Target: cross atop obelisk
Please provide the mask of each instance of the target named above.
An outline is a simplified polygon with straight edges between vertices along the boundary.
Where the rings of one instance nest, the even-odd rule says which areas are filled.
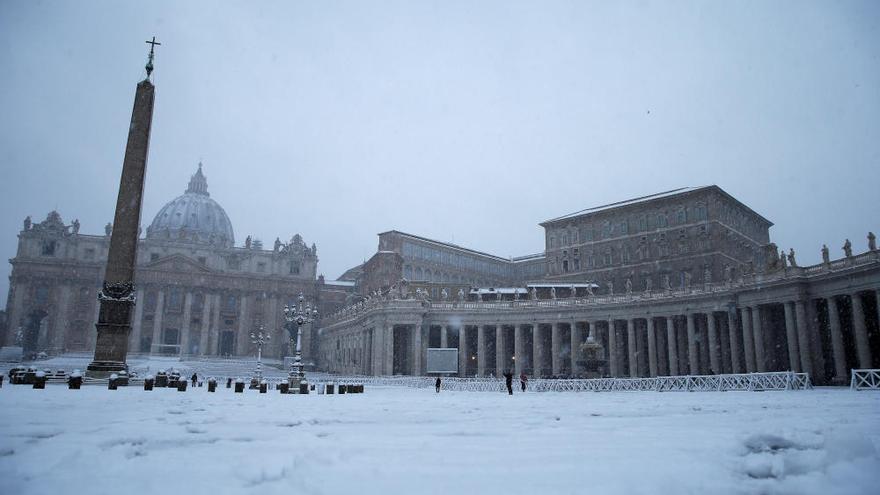
[[[127,144],[124,157],[115,213],[102,289],[97,296],[100,302],[98,321],[96,325],[97,335],[94,359],[88,366],[88,375],[99,377],[126,370],[126,358],[133,311],[136,303],[136,290],[134,283],[142,202],[154,103],[155,87],[149,79],[153,66],[154,47],[159,44],[154,39],[148,42],[151,48],[146,68],[148,77],[137,84]]]
[[[149,52],[148,61],[145,67],[147,74],[147,78],[149,78],[154,68],[153,64],[154,54],[154,49],[156,45],[161,45],[161,43],[157,42],[155,36],[153,36],[151,41],[149,40],[145,42],[151,45],[150,54]]]

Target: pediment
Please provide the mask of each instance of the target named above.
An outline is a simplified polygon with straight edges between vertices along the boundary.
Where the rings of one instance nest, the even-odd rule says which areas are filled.
[[[181,254],[173,254],[158,260],[147,263],[144,267],[156,270],[165,271],[197,273],[209,273],[213,271],[201,264],[199,262]]]

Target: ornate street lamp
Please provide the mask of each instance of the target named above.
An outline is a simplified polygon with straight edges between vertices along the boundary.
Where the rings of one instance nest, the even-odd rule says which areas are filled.
[[[287,329],[290,335],[291,349],[294,353],[294,359],[289,372],[289,390],[294,391],[298,391],[304,376],[303,370],[301,344],[302,326],[314,322],[318,315],[317,308],[313,309],[310,303],[305,303],[304,298],[301,292],[298,298],[298,303],[293,305],[286,305],[283,309],[284,318],[287,322]]]
[[[264,326],[260,325],[259,332],[255,335],[254,333],[250,333],[251,341],[253,344],[257,345],[257,361],[255,375],[258,382],[262,381],[262,374],[261,353],[263,344],[267,341],[271,339],[270,334],[263,334],[263,327]]]

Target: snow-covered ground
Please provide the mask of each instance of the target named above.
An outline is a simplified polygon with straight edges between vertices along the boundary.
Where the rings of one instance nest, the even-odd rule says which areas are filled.
[[[404,388],[371,388],[361,395],[284,395],[251,391],[236,395],[223,387],[213,394],[200,387],[183,392],[165,388],[147,392],[134,387],[110,391],[95,385],[73,392],[60,385],[41,390],[5,384],[0,391],[0,494],[232,493],[291,494],[354,493],[502,493],[545,494],[572,493],[701,494],[722,493],[859,494],[878,493],[880,478],[880,393],[830,389],[796,392],[665,393],[529,393],[510,396],[498,393],[449,392]]]

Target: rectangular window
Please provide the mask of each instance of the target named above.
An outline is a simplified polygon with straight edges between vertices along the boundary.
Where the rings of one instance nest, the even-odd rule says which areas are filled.
[[[42,255],[47,256],[54,256],[56,251],[56,247],[57,245],[56,241],[45,241],[42,246]]]
[[[257,272],[262,273],[264,273],[266,268],[266,263],[264,262],[258,262],[257,265]]]
[[[94,259],[95,255],[95,249],[93,248],[86,248],[85,250],[84,259],[89,260],[90,260]]]
[[[623,236],[624,235],[628,234],[628,222],[626,221],[624,221],[620,223],[620,232]]]
[[[198,263],[204,266],[206,266],[206,257],[198,257]]]
[[[158,261],[160,256],[158,253],[151,253],[150,256],[150,261],[153,262]]]

